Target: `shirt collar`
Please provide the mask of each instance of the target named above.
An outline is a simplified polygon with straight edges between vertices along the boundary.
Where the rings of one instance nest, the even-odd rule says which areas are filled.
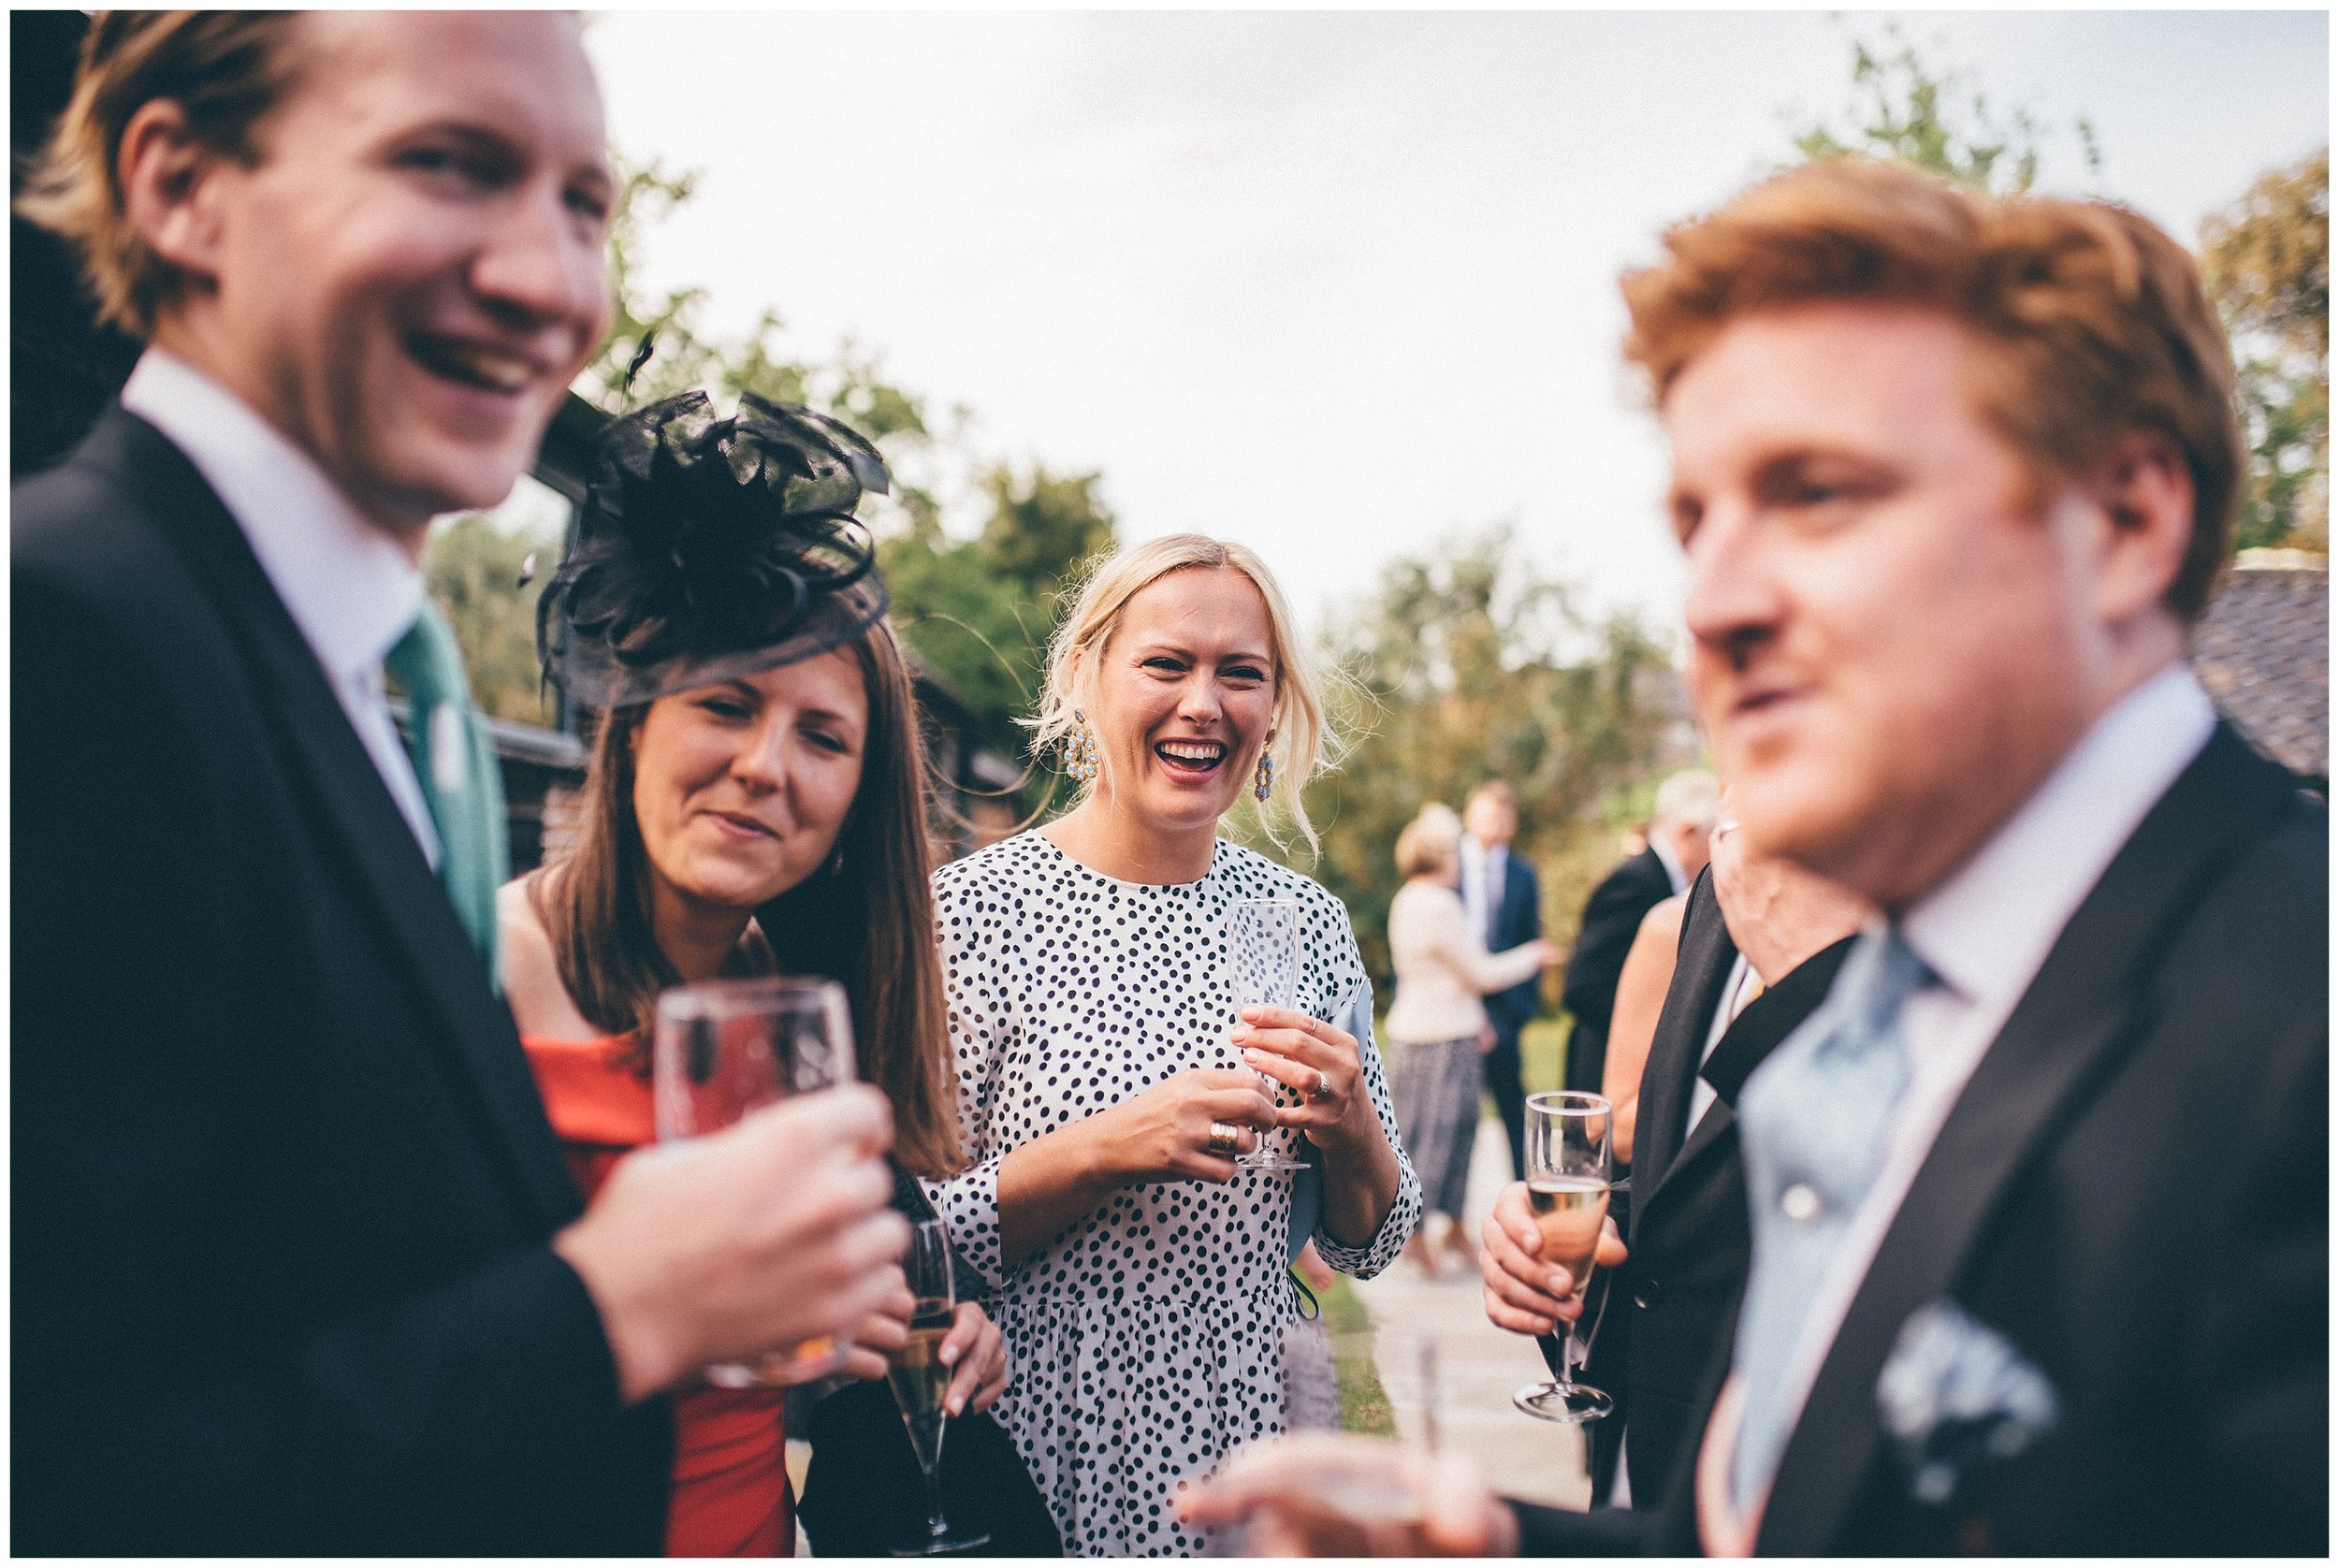
[[[1658,857],[1668,878],[1672,892],[1677,894],[1685,892],[1689,883],[1684,869],[1661,835],[1652,829],[1648,840],[1648,846]]]
[[[2177,662],[2114,704],[2048,777],[1966,864],[1909,910],[1899,923],[1903,938],[1949,987],[1972,1002],[2011,1007],[2041,967],[2057,936],[2142,820],[2206,744],[2216,722],[2214,707],[2188,668]]]
[[[123,407],[151,423],[184,453],[219,497],[244,533],[269,579],[320,662],[337,681],[369,677],[416,617],[424,590],[421,573],[394,539],[364,520],[310,456],[217,381],[174,356],[151,346],[142,354],[121,395]]]

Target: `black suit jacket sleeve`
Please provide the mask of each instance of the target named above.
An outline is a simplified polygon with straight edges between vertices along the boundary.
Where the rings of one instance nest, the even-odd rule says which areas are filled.
[[[1562,1000],[1579,1025],[1596,1024],[1604,1038],[1612,1013],[1620,972],[1647,911],[1671,893],[1670,883],[1653,851],[1646,851],[1622,864],[1598,885],[1585,907],[1577,936],[1568,961]]]
[[[1596,1507],[1585,1512],[1556,1509],[1504,1498],[1516,1517],[1519,1531],[1518,1555],[1525,1557],[1608,1557],[1644,1555],[1654,1550],[1654,1515],[1620,1508]]]
[[[126,602],[102,605],[19,555],[14,576],[12,1141],[13,1540],[26,1553],[642,1552],[657,1549],[669,1438],[661,1401],[625,1411],[594,1303],[533,1220],[463,1230],[461,1204],[400,1210],[398,1171],[424,1190],[440,1170],[425,1129],[365,1102],[366,1081],[336,1055],[334,1012],[315,1011],[317,1038],[278,1039],[253,1024],[252,999],[303,994],[270,939],[303,888],[330,876],[247,818],[271,763],[210,723],[187,670],[151,656],[183,629],[192,665],[200,637],[186,604],[127,582]],[[158,619],[160,642],[123,635],[125,617]],[[303,1183],[283,1147],[324,1154]],[[391,1171],[377,1189],[334,1172]]]

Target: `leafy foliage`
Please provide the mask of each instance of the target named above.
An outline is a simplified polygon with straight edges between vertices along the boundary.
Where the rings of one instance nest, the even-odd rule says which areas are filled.
[[[2251,453],[2236,537],[2236,548],[2274,545],[2328,551],[2329,156],[2328,148],[2294,165],[2264,172],[2230,209],[2203,222],[2200,251],[2206,281],[2228,326],[2238,365],[2240,413]]]
[[[1460,807],[1469,789],[1489,778],[1507,778],[1519,794],[1520,826],[1515,848],[1545,873],[1546,926],[1565,939],[1594,878],[1615,860],[1614,804],[1621,792],[1643,782],[1657,762],[1677,714],[1668,698],[1676,679],[1658,646],[1630,615],[1591,621],[1575,608],[1570,591],[1515,549],[1509,530],[1499,528],[1450,542],[1424,559],[1401,559],[1385,569],[1375,596],[1329,629],[1324,652],[1348,675],[1336,700],[1337,719],[1355,739],[1344,765],[1313,787],[1309,803],[1325,842],[1315,874],[1349,907],[1369,967],[1386,995],[1390,974],[1386,939],[1387,910],[1401,882],[1389,855],[1398,833],[1428,799]]]
[[[425,559],[426,587],[449,617],[469,666],[475,699],[483,711],[495,718],[530,724],[547,724],[551,716],[549,695],[541,693],[534,632],[535,603],[554,564],[559,542],[536,540],[523,530],[501,529],[490,515],[469,513],[433,530]],[[536,557],[536,571],[524,588],[519,582],[531,554]]]
[[[1010,758],[1024,751],[1024,735],[1015,719],[1032,709],[1043,677],[1046,646],[1084,563],[1116,544],[1115,518],[1097,494],[1099,473],[1057,475],[1038,463],[1021,474],[1005,464],[987,468],[980,480],[991,510],[979,536],[952,543],[937,527],[911,530],[881,541],[879,559],[893,596],[893,622],[932,670],[976,712],[982,743]]]
[[[1794,136],[1794,144],[1808,161],[1858,154],[1895,159],[1980,191],[2000,196],[2027,192],[2038,176],[2041,146],[2053,132],[2022,106],[2001,114],[1961,69],[1930,65],[1895,24],[1887,24],[1881,42],[1852,39],[1852,101],[1839,123],[1809,125]],[[2099,169],[2101,158],[2091,123],[2083,116],[2071,127],[2089,172]]]

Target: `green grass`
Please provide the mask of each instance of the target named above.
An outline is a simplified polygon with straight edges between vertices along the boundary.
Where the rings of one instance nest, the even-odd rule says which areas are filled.
[[[1330,1337],[1336,1358],[1341,1427],[1344,1431],[1394,1437],[1397,1427],[1371,1353],[1371,1315],[1346,1277],[1341,1275],[1320,1297],[1324,1326]]]
[[[1537,1018],[1527,1024],[1520,1037],[1521,1081],[1529,1093],[1554,1092],[1562,1086],[1568,1024],[1562,1017]]]

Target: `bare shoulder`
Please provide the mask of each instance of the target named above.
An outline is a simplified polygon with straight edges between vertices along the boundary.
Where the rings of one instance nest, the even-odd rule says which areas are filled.
[[[1678,943],[1684,921],[1688,898],[1688,894],[1674,894],[1652,906],[1643,918],[1639,931],[1639,939],[1651,941],[1662,940],[1669,945]]]
[[[533,873],[502,885],[497,895],[498,935],[505,998],[521,1035],[554,1039],[595,1038],[601,1032],[579,1012],[561,981],[552,947],[529,892]]]

